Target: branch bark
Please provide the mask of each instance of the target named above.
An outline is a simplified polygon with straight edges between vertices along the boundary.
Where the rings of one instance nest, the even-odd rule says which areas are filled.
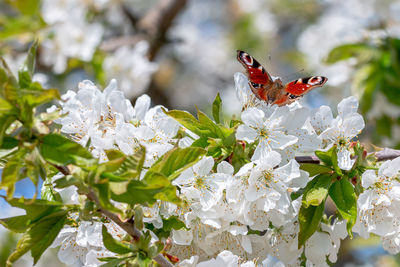
[[[111,220],[119,226],[131,236],[135,239],[141,238],[142,233],[138,230],[137,230],[133,223],[129,221],[125,222],[120,219],[118,215],[106,209],[102,208],[99,200],[96,194],[91,190],[88,194],[86,194],[87,198],[96,203],[99,208],[99,212]],[[153,258],[160,266],[165,267],[173,267],[174,265],[167,260],[162,254],[158,254],[157,256]],[[71,174],[68,168],[65,166],[52,165],[55,167],[64,175],[69,175]]]
[[[90,191],[86,196],[91,200],[96,203],[97,206],[100,207],[99,210],[102,214],[108,218],[113,221],[135,239],[137,239],[141,237],[142,233],[138,230],[136,228],[132,222],[125,222],[120,219],[118,215],[114,213],[102,208],[99,200],[97,196],[94,192]],[[157,256],[153,258],[160,266],[165,267],[173,267],[173,264],[168,261],[162,254],[158,254]]]
[[[388,148],[384,148],[383,150],[369,153],[370,154],[375,154],[377,161],[381,161],[390,160],[394,159],[400,156],[400,150],[396,150]],[[295,159],[298,163],[305,163],[320,164],[320,160],[315,156],[296,156]]]
[[[124,36],[110,39],[104,42],[103,43],[100,48],[106,51],[111,51],[123,45],[133,45],[142,40],[147,40],[150,45],[148,56],[149,60],[153,60],[162,46],[167,42],[166,34],[177,16],[183,9],[186,6],[187,0],[160,0],[157,5],[139,19],[131,14],[126,6],[122,7],[124,12],[128,17],[132,25],[137,31],[136,35],[128,36]]]

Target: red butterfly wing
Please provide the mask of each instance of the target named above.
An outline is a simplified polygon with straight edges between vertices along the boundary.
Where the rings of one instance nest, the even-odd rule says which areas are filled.
[[[272,83],[272,79],[261,64],[251,56],[247,53],[243,51],[237,50],[237,58],[240,63],[245,67],[248,73],[249,81],[256,84],[264,85],[270,83]]]
[[[286,84],[285,89],[286,92],[296,97],[302,96],[314,88],[323,86],[326,82],[328,78],[321,76],[312,76],[314,77],[301,78],[299,79]]]
[[[327,79],[326,77],[320,76],[312,76],[314,77],[301,78],[297,80],[291,82],[285,85],[284,90],[279,98],[275,99],[277,100],[272,103],[281,106],[292,103],[293,102],[298,98],[302,96],[311,90],[317,87],[319,87],[326,83]]]

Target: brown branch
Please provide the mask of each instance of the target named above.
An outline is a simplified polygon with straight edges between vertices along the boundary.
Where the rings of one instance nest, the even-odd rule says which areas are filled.
[[[92,191],[87,194],[86,195],[89,199],[96,203],[96,205],[101,208],[99,208],[100,213],[101,213],[108,218],[113,221],[131,236],[135,239],[137,239],[141,237],[142,233],[138,230],[136,228],[132,222],[128,221],[125,222],[120,219],[118,215],[111,212],[106,209],[102,208],[99,200],[97,196],[94,192],[93,193]],[[174,265],[168,261],[162,254],[158,254],[157,256],[153,258],[160,266],[165,267],[171,267]]]
[[[388,148],[384,148],[383,150],[369,153],[370,154],[374,154],[377,159],[377,161],[381,161],[390,160],[394,159],[400,156],[400,150],[396,150]],[[315,156],[296,156],[295,159],[298,163],[305,163],[320,164],[320,160]]]
[[[135,239],[141,238],[141,232],[134,226],[133,222],[129,221],[122,221],[118,215],[106,209],[102,208],[99,200],[96,194],[92,190],[86,194],[87,198],[96,203],[99,208],[99,212],[111,220],[119,226],[131,236]],[[162,254],[158,254],[157,256],[153,258],[160,266],[165,267],[173,267],[173,264],[168,261]],[[65,175],[71,175],[70,170],[65,166],[59,166],[53,164],[53,166],[59,170],[59,171]]]
[[[137,31],[136,35],[118,37],[110,39],[104,42],[100,47],[102,50],[109,51],[115,50],[117,48],[124,45],[133,45],[142,40],[147,40],[150,45],[148,56],[149,60],[153,60],[162,46],[168,42],[166,36],[169,28],[170,28],[178,14],[182,11],[188,0],[160,0],[157,6],[153,8],[139,19],[135,16],[134,16],[127,6],[122,6],[123,11],[130,21],[132,25]]]
[[[148,55],[150,60],[153,60],[156,55],[160,49],[166,41],[166,35],[173,22],[177,16],[180,12],[185,6],[188,0],[160,0],[159,4],[154,8],[150,10],[147,14],[140,19],[137,25],[140,32],[144,33],[148,36],[148,40],[150,44],[150,49]]]

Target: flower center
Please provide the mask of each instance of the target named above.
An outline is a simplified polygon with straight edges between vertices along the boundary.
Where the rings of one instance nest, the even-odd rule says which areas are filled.
[[[259,130],[259,134],[260,138],[266,139],[267,137],[268,139],[269,134],[268,130],[264,128],[260,129]]]

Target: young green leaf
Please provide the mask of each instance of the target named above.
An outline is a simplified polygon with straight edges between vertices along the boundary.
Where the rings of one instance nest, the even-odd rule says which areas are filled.
[[[339,213],[343,218],[347,220],[347,230],[351,238],[352,236],[352,228],[356,222],[357,216],[357,198],[354,189],[353,185],[344,177],[341,179],[333,183],[329,190],[329,195],[335,204],[337,208]]]
[[[125,159],[120,166],[115,172],[115,175],[117,175],[121,177],[134,178],[139,177],[142,170],[145,159],[145,154],[146,152],[145,147],[142,146],[133,154],[125,157]]]
[[[21,170],[23,166],[23,160],[25,156],[25,150],[19,150],[14,156],[9,159],[4,168],[2,171],[1,181],[0,184],[0,188],[2,188],[6,189],[8,199],[12,197],[15,189],[15,183],[23,177],[21,177],[22,173]]]
[[[314,233],[318,228],[323,215],[325,203],[325,201],[324,201],[318,206],[313,206],[311,205],[307,207],[301,206],[298,217],[299,221],[300,229],[298,239],[298,248],[301,248],[305,243]]]
[[[31,46],[28,52],[28,55],[24,63],[20,69],[19,68],[18,74],[19,86],[22,88],[28,88],[30,85],[32,81],[32,77],[34,72],[36,56],[37,47],[38,43],[34,42]]]
[[[30,220],[34,222],[42,218],[43,217],[53,213],[56,211],[58,211],[63,207],[63,203],[54,201],[50,201],[39,199],[31,199],[17,198],[13,198],[7,201],[11,206],[23,209],[25,209],[26,213],[26,215]]]
[[[22,89],[20,90],[21,94],[21,102],[25,103],[30,107],[35,107],[51,101],[54,100],[60,99],[60,95],[58,90],[56,89],[42,89],[40,85],[38,84],[41,88],[36,88],[36,90],[28,89]]]
[[[169,151],[161,157],[158,161],[153,164],[145,175],[145,180],[149,172],[149,174],[153,172],[162,174],[166,177],[171,181],[179,176],[182,171],[194,165],[206,152],[204,149],[193,147],[189,147],[187,148],[175,148]]]
[[[354,44],[346,44],[339,46],[338,46],[331,50],[327,57],[326,62],[329,64],[335,63],[339,61],[348,59],[354,57],[362,56],[366,58],[369,58],[373,56],[378,56],[379,54],[379,50],[373,47],[363,43],[356,43]]]
[[[331,181],[332,179],[331,175],[318,175],[311,181],[307,185],[304,194],[303,193],[302,203],[305,208],[309,207],[310,205],[314,206],[318,206],[323,202],[325,201],[328,194],[328,191],[331,185]]]
[[[220,112],[221,114],[222,101],[219,93],[217,93],[217,95],[214,100],[213,102],[212,109],[213,117],[216,123],[220,123],[221,121],[220,116],[221,116]]]
[[[315,151],[316,156],[327,166],[329,167],[333,167],[333,169],[338,175],[342,175],[342,172],[338,165],[337,156],[337,149],[336,145],[334,145],[327,151],[318,151],[320,150]]]
[[[131,204],[129,205],[142,204],[147,204],[151,205],[157,201],[158,199],[171,202],[176,204],[180,204],[180,200],[176,195],[176,188],[171,183],[163,174],[159,173],[150,172],[148,171],[143,181],[131,180],[128,184],[126,188],[126,192],[119,194],[111,191],[111,198],[116,201]]]
[[[56,134],[48,134],[42,138],[40,146],[40,153],[44,159],[54,164],[61,165],[76,164],[82,166],[88,166],[92,165],[95,161],[92,156],[91,153],[84,148],[79,144],[63,136]]]
[[[18,100],[18,83],[12,72],[9,68],[5,60],[1,57],[0,58],[0,96],[5,99],[13,103],[17,98]]]
[[[107,228],[103,225],[102,224],[102,229],[103,243],[106,248],[110,251],[119,254],[124,254],[132,252],[132,251],[129,246],[126,245],[121,242],[114,239],[112,235],[108,233]]]
[[[308,172],[310,177],[312,177],[319,174],[324,174],[329,173],[333,171],[332,169],[326,166],[317,164],[307,163],[304,163],[300,164],[300,169]]]
[[[29,225],[31,221],[30,218],[26,215],[20,215],[22,216],[17,216],[13,217],[5,218],[0,219],[0,224],[4,225],[3,226],[11,231],[19,233],[21,233],[25,232]]]
[[[66,211],[60,211],[44,217],[32,225],[26,233],[22,237],[19,241],[16,250],[9,257],[7,261],[7,265],[10,266],[18,259],[29,250],[31,250],[32,257],[34,258],[34,264],[36,264],[40,257],[43,253],[52,243],[57,236],[59,232],[63,227],[66,221],[68,212]]]
[[[181,221],[178,217],[174,216],[170,216],[170,217],[166,219],[162,218],[163,223],[163,227],[161,228],[156,228],[151,224],[146,224],[146,228],[150,229],[153,232],[160,238],[167,238],[170,236],[171,232],[174,228],[174,230],[186,229],[186,227],[185,223]]]
[[[6,131],[9,127],[17,118],[15,115],[7,114],[3,115],[5,116],[0,116],[0,146],[2,146],[3,141]]]

